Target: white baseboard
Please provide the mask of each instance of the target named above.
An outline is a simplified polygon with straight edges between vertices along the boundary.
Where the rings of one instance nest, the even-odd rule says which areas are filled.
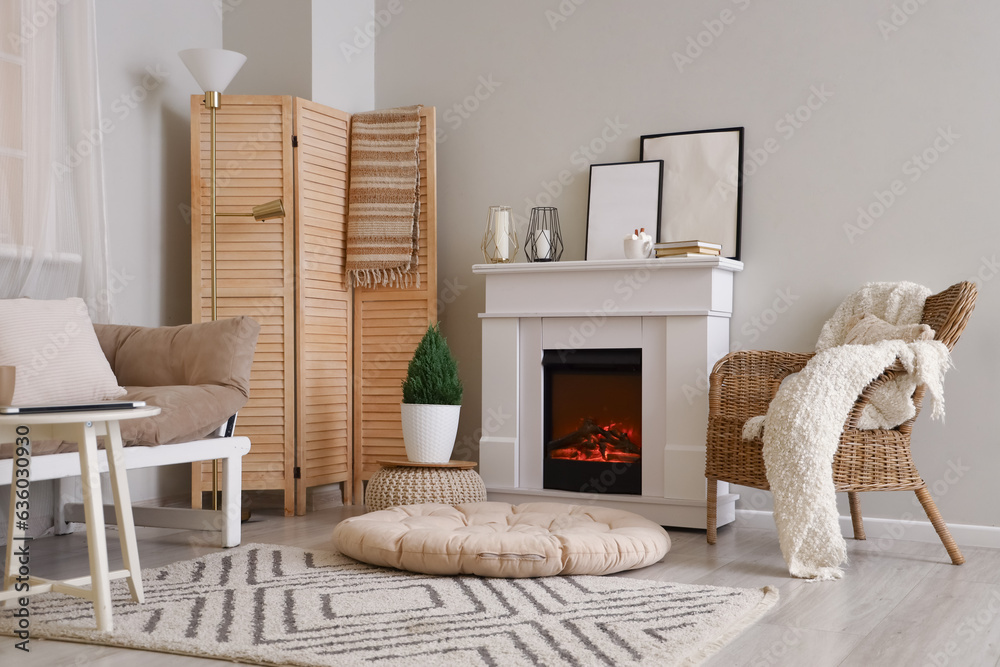
[[[934,543],[941,542],[930,521],[902,520],[864,517],[865,532],[868,540],[886,539]],[[948,527],[958,546],[1000,548],[1000,527],[948,523]],[[750,527],[775,529],[773,512],[747,509],[736,509],[736,523]],[[853,537],[853,528],[850,516],[840,516],[841,529],[845,537]]]

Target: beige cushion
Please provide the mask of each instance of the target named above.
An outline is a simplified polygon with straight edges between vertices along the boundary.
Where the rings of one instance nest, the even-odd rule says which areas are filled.
[[[157,328],[115,325],[95,325],[95,330],[106,355],[119,378],[128,388],[127,399],[145,401],[162,409],[158,416],[120,422],[124,444],[167,444],[200,439],[213,431],[244,406],[249,395],[250,373],[260,325],[249,316],[209,322]]]
[[[86,403],[118,398],[125,394],[101,349],[84,302],[80,297],[61,300],[42,300],[24,299],[0,300],[0,365],[17,366],[13,401],[15,405]]]
[[[493,577],[533,577],[575,574],[601,575],[647,566],[662,559],[670,548],[670,539],[662,527],[634,513],[600,507],[550,503],[529,503],[515,506],[505,503],[486,502],[456,505],[426,504],[404,506],[370,513],[340,521],[333,533],[334,546],[343,554],[370,564],[436,575],[470,574]]]
[[[159,387],[127,387],[126,400],[141,400],[161,408],[160,414],[150,417],[119,422],[124,445],[159,445],[193,441],[204,438],[215,431],[246,404],[247,397],[230,387],[205,384],[193,386],[178,385]]]
[[[872,344],[885,340],[902,340],[909,343],[919,340],[928,340],[933,339],[935,332],[927,324],[893,325],[872,314],[865,314],[855,323],[848,333],[844,343],[861,345]]]
[[[159,386],[212,384],[233,387],[248,397],[251,366],[260,325],[250,317],[243,316],[216,321],[167,327],[145,327],[118,325],[94,325],[101,346],[119,381],[124,385],[151,387]]]

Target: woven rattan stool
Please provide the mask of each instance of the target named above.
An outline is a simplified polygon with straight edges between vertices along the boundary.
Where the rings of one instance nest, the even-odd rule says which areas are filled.
[[[402,505],[432,503],[457,504],[487,501],[486,487],[480,476],[472,469],[476,462],[454,461],[438,464],[415,463],[404,460],[378,460],[382,468],[376,472],[368,482],[364,496],[368,511],[376,511]]]

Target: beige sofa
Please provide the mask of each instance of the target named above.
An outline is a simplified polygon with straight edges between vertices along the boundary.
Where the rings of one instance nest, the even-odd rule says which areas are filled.
[[[236,414],[245,404],[249,396],[250,371],[260,326],[256,321],[246,316],[219,321],[157,328],[95,324],[96,335],[119,383],[129,392],[121,400],[141,400],[162,409],[158,416],[120,422],[127,468],[131,469],[221,459],[223,503],[219,511],[172,508],[134,507],[135,525],[220,531],[222,546],[237,546],[240,540],[241,457],[250,450],[249,439],[233,435]],[[82,521],[83,512],[76,489],[80,472],[76,442],[33,442],[32,479],[38,481],[48,479],[56,480],[55,518],[56,534],[69,532],[69,523]],[[11,478],[11,460],[0,460],[0,485]],[[115,523],[114,510],[109,506],[105,508],[106,522]],[[108,470],[101,450],[101,471]]]

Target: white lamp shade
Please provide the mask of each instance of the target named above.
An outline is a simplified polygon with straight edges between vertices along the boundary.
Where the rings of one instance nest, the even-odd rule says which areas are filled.
[[[194,48],[180,51],[178,55],[204,92],[214,91],[222,94],[246,61],[246,56],[237,52],[222,49],[208,48]]]

